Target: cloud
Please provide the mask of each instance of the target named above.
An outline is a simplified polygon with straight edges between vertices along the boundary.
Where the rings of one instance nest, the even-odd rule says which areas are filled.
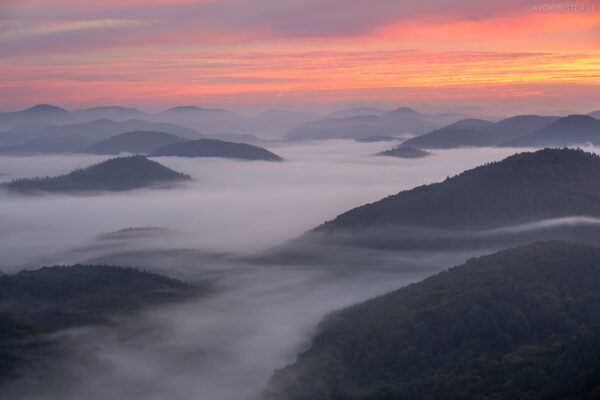
[[[34,36],[49,35],[57,33],[90,30],[115,29],[133,27],[145,25],[150,23],[146,21],[132,20],[107,19],[105,20],[95,20],[73,21],[34,26],[29,28],[10,30],[0,33],[0,40],[16,39],[25,37]]]

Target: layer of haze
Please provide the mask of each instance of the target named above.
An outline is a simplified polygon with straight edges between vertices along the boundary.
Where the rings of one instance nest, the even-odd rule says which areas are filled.
[[[206,256],[206,252],[225,251],[240,254],[255,253],[290,239],[347,209],[414,186],[440,180],[474,166],[511,155],[515,149],[466,149],[434,152],[433,156],[411,160],[369,156],[391,146],[387,143],[361,144],[345,140],[280,146],[272,149],[287,160],[281,163],[251,162],[217,159],[160,158],[156,160],[193,176],[196,181],[174,190],[140,190],[119,194],[88,196],[49,196],[29,197],[1,194],[0,224],[2,267],[5,271],[38,264],[48,257],[57,262],[85,261],[87,256],[111,261],[120,265],[131,265],[196,282],[212,281],[213,289],[206,297],[188,303],[148,310],[134,318],[118,319],[113,327],[88,327],[59,333],[56,337],[68,352],[65,360],[50,362],[50,370],[29,371],[25,378],[2,389],[18,400],[132,399],[147,400],[177,399],[256,400],[274,370],[294,361],[297,352],[304,350],[316,324],[328,312],[386,292],[464,261],[474,252],[383,252],[353,249],[339,255],[352,262],[329,265],[291,265],[266,264],[237,257]],[[55,156],[45,157],[0,158],[0,169],[8,178],[62,173],[104,159],[96,156]],[[97,233],[114,231],[129,226],[163,226],[174,232],[132,246],[113,240],[92,239]],[[598,223],[568,219],[539,224]],[[515,229],[535,229],[533,225]]]
[[[33,265],[37,257],[85,245],[96,235],[129,227],[165,227],[182,233],[179,246],[226,252],[249,252],[261,250],[295,237],[346,210],[414,186],[440,180],[488,161],[501,159],[513,153],[514,149],[466,150],[440,151],[431,157],[415,160],[370,156],[376,152],[392,147],[389,143],[359,144],[347,140],[282,146],[271,149],[286,159],[283,163],[251,162],[212,158],[156,158],[158,162],[193,177],[194,181],[178,189],[166,190],[140,190],[115,194],[18,196],[0,192],[2,206],[0,213],[0,267],[6,270]],[[71,156],[0,157],[0,171],[4,180],[24,177],[57,175],[101,161],[108,157],[75,155]]]

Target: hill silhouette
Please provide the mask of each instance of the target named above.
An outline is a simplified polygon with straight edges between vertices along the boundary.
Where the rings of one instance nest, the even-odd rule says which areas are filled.
[[[600,121],[590,116],[582,115],[570,115],[570,116],[558,119],[551,124],[532,133],[504,143],[500,146],[513,147],[553,147],[572,146],[589,144],[596,145],[600,145]]]
[[[105,324],[113,316],[136,311],[147,306],[186,299],[199,292],[200,287],[193,287],[177,280],[134,269],[102,265],[48,266],[34,271],[24,271],[9,275],[0,273],[0,381],[15,373],[19,367],[41,355],[49,344],[42,336],[66,328],[92,324]]]
[[[291,140],[350,139],[359,139],[374,136],[397,136],[407,133],[424,133],[440,126],[433,117],[418,112],[409,108],[404,107],[378,115],[357,115],[341,118],[327,118],[302,124],[289,132],[286,138]]]
[[[162,132],[154,131],[132,131],[117,135],[93,144],[82,150],[83,153],[102,154],[119,154],[125,152],[133,154],[147,154],[163,146],[175,143],[183,142],[189,140],[180,137]]]
[[[114,158],[86,168],[77,170],[65,175],[55,177],[33,178],[15,180],[2,185],[7,188],[14,191],[30,193],[37,192],[61,192],[65,193],[91,191],[121,191],[157,185],[166,185],[192,179],[190,177],[170,169],[158,163],[141,156]]]
[[[476,119],[465,119],[417,137],[408,140],[404,142],[407,146],[415,146],[427,148],[453,148],[463,146],[484,146],[489,145],[490,139],[489,135],[485,130],[494,124],[488,121]]]
[[[494,146],[520,137],[531,133],[554,122],[558,118],[545,116],[529,115],[521,115],[504,119],[495,123],[487,121],[475,119],[466,119],[403,142],[407,145],[425,148],[438,148],[443,149],[465,147],[477,147]]]
[[[191,141],[167,145],[157,149],[149,154],[152,157],[167,156],[190,157],[212,157],[235,158],[251,160],[282,161],[281,157],[263,148],[243,143],[228,142],[215,139],[201,139]]]
[[[600,314],[596,311],[600,305],[600,248],[557,241],[534,243],[471,260],[462,265],[396,291],[328,315],[319,325],[310,348],[299,356],[296,362],[275,372],[264,394],[265,400],[354,399],[368,400],[397,399],[593,399],[600,391]]]
[[[420,158],[425,157],[432,154],[428,152],[417,148],[409,146],[400,145],[392,149],[374,154],[380,156],[389,156],[403,158]]]
[[[42,154],[50,154],[71,153],[76,152],[94,142],[90,139],[79,135],[71,134],[73,135],[55,136],[45,136],[33,139],[21,144],[10,145],[0,147],[0,154],[15,155]]]
[[[534,152],[519,153],[500,161],[487,164],[464,172],[443,182],[420,186],[385,198],[379,201],[355,208],[318,227],[315,231],[327,233],[342,230],[354,230],[370,227],[396,225],[447,228],[473,229],[497,227],[513,224],[530,222],[546,218],[556,218],[570,216],[600,216],[600,157],[594,154],[572,149],[545,149]]]

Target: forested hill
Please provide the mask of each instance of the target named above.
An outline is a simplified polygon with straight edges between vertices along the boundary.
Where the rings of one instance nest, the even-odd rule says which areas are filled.
[[[134,269],[100,265],[77,265],[46,267],[31,271],[24,271],[14,274],[0,274],[0,381],[15,372],[18,367],[28,360],[34,359],[42,354],[45,344],[39,341],[44,334],[71,327],[104,323],[113,316],[139,310],[145,306],[183,300],[200,293],[203,289],[197,286],[192,286],[180,281],[155,274]]]
[[[569,149],[545,149],[539,151],[516,154],[501,161],[488,164],[466,171],[442,182],[418,187],[351,210],[318,227],[315,231],[330,232],[371,227],[397,225],[447,228],[487,228],[542,219],[577,215],[600,216],[600,156],[579,150]]]
[[[3,185],[8,189],[21,192],[62,192],[66,193],[88,191],[117,191],[128,190],[161,184],[162,185],[169,184],[192,179],[187,175],[177,172],[142,156],[114,158],[86,168],[77,170],[65,175],[54,177],[35,178],[15,180]]]
[[[554,241],[536,243],[506,250],[492,255],[470,260],[465,264],[394,292],[329,315],[320,324],[311,348],[300,355],[297,361],[274,374],[264,396],[268,400],[294,400],[473,399],[597,399],[600,394],[600,341],[600,248]]]
[[[200,139],[186,142],[172,144],[161,147],[150,153],[151,157],[167,156],[188,157],[212,157],[233,158],[249,160],[282,161],[281,157],[261,147],[251,145],[243,143],[230,142],[213,139]]]
[[[81,151],[82,153],[103,154],[119,154],[125,152],[133,154],[147,154],[165,145],[187,141],[186,139],[173,135],[167,133],[155,131],[132,131],[117,135],[93,144]]]

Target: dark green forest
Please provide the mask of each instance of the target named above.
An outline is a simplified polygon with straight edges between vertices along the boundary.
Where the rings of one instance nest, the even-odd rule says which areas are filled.
[[[276,372],[265,392],[265,400],[299,400],[470,399],[599,399],[600,392],[600,248],[557,241],[549,241],[526,245],[475,259],[405,288],[328,315],[319,325],[311,347],[299,356],[296,362]]]
[[[186,299],[204,292],[207,288],[192,286],[178,280],[131,268],[124,268],[102,265],[75,265],[47,267],[31,271],[24,271],[14,274],[0,274],[0,381],[18,372],[19,368],[31,363],[52,344],[46,340],[45,335],[63,329],[83,325],[108,323],[112,317],[137,311],[147,306],[167,303]]]

